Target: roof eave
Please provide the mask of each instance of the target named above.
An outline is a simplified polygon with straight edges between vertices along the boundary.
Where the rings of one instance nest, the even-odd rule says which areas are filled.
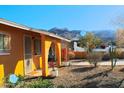
[[[56,38],[69,42],[71,42],[71,40],[69,40],[60,36],[54,34],[46,31],[47,30],[42,30],[34,29],[30,27],[28,27],[24,25],[18,24],[14,22],[13,22],[0,18],[0,24],[2,24],[14,27],[18,28],[29,31],[38,33],[43,34]]]
[[[57,38],[63,40],[67,42],[71,42],[71,40],[69,40],[60,36],[54,34],[46,31],[39,30],[35,29],[31,29],[31,31],[36,32],[38,33],[47,35],[51,37]]]
[[[0,18],[0,23],[3,24],[14,27],[26,30],[29,30],[31,28],[29,27],[15,23],[16,22],[13,22]]]

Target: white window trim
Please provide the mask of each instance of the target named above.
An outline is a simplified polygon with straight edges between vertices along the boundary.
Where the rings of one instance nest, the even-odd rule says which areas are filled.
[[[6,55],[10,55],[10,53],[0,53],[0,55],[4,55],[2,56]]]

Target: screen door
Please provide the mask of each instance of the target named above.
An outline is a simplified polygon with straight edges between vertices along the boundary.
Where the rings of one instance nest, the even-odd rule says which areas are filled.
[[[25,63],[24,61],[25,65],[25,74],[27,74],[31,72],[32,70],[32,38],[29,36],[25,36],[24,39],[25,43],[24,41],[25,46],[24,44],[25,49],[23,50],[25,50],[24,52],[25,54],[24,53],[25,57]]]

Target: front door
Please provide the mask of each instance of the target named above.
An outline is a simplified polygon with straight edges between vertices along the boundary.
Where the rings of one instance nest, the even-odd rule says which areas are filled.
[[[32,71],[32,38],[29,36],[25,36],[24,39],[24,52],[25,60],[24,58],[25,62],[24,61],[25,68],[25,73],[26,75]]]

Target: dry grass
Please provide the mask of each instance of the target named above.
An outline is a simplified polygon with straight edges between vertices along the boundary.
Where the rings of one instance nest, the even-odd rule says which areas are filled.
[[[59,77],[56,78],[51,80],[54,84],[54,87],[63,87],[70,88],[74,87],[79,88],[86,88],[84,87],[88,88],[105,87],[124,87],[123,85],[124,85],[123,81],[124,79],[124,66],[116,66],[114,70],[113,71],[109,70],[112,68],[109,66],[99,66],[96,68],[89,66],[71,66],[69,67],[63,67],[59,69]]]

